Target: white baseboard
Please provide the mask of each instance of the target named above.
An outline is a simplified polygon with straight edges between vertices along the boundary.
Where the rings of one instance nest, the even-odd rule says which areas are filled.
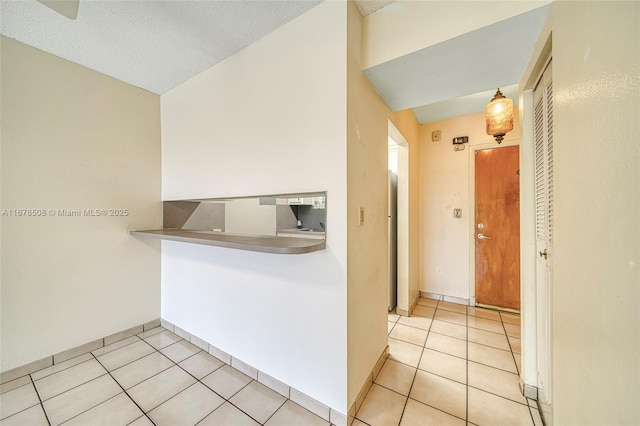
[[[459,304],[467,306],[472,306],[469,299],[466,299],[457,297],[442,295],[434,293],[428,292],[421,292],[422,297],[439,300],[445,301],[447,302]]]
[[[284,383],[226,352],[166,320],[162,319],[160,325],[177,334],[206,351],[213,356],[277,392],[334,425],[339,426],[347,426],[347,416],[307,395],[295,388]]]

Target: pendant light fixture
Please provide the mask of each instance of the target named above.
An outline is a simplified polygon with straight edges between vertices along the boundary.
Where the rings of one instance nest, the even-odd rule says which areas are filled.
[[[513,129],[513,101],[502,94],[499,88],[495,95],[487,105],[485,110],[486,118],[486,133],[495,137],[495,140],[500,144],[504,138],[505,134]]]

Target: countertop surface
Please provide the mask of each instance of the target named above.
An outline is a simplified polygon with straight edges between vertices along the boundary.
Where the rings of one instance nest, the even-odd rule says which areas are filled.
[[[242,250],[278,254],[303,254],[325,249],[325,241],[317,239],[291,238],[274,236],[265,236],[232,234],[210,231],[203,231],[172,229],[158,229],[154,230],[144,230],[130,231],[130,235],[201,244]],[[293,229],[297,233],[303,234],[312,232]],[[323,235],[323,232],[313,232],[316,235]],[[280,230],[285,233],[290,230]]]
[[[299,229],[295,228],[291,228],[289,229],[280,229],[276,232],[279,233],[285,233],[298,234],[305,235],[303,234],[320,235],[325,235],[325,231],[318,230],[314,229],[304,228]]]

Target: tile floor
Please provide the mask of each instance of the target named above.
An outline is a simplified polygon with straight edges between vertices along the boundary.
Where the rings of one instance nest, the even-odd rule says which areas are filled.
[[[467,306],[421,297],[411,318],[390,314],[388,326],[390,354],[356,414],[353,426],[414,425],[543,425],[534,401],[523,397],[519,388],[520,352],[520,315]]]
[[[264,425],[330,425],[326,421],[176,335],[161,327],[151,330],[6,383],[0,385],[0,424],[25,426],[48,425],[154,425],[231,425],[235,426]]]
[[[0,390],[0,425],[6,425],[169,425],[329,425],[326,421],[162,327],[159,327],[1,385]],[[411,318],[389,314],[389,338],[390,354],[356,415],[355,426],[472,424],[479,425],[542,425],[535,402],[522,397],[519,388],[520,337],[519,316],[431,299],[421,298]]]

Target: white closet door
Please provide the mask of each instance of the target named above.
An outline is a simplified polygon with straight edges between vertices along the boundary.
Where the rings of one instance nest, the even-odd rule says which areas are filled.
[[[537,259],[536,264],[537,316],[538,378],[538,398],[542,404],[551,407],[552,403],[552,365],[551,361],[552,345],[552,298],[553,294],[552,275],[554,217],[553,210],[554,203],[553,194],[554,187],[553,180],[553,104],[552,63],[548,64],[534,92],[535,180],[536,240]]]

